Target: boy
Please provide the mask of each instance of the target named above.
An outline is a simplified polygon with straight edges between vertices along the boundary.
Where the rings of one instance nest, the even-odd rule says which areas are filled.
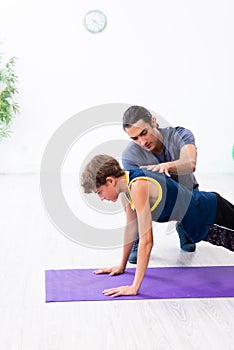
[[[121,193],[125,208],[126,216],[126,225],[124,235],[124,242],[122,258],[120,264],[115,267],[101,269],[94,272],[97,274],[104,273],[108,273],[112,276],[124,272],[137,232],[139,232],[139,238],[138,256],[134,280],[131,286],[122,286],[115,288],[108,289],[103,291],[104,294],[112,297],[116,297],[122,295],[136,295],[140,288],[148,263],[153,244],[152,221],[165,222],[172,220],[179,220],[191,239],[194,243],[204,240],[216,245],[220,245],[234,252],[234,206],[218,194],[211,192],[190,191],[189,189],[163,174],[155,173],[144,169],[134,168],[128,171],[124,171],[120,166],[116,159],[107,155],[97,155],[88,163],[82,174],[81,183],[85,193],[96,193],[101,200],[106,200],[115,202]]]

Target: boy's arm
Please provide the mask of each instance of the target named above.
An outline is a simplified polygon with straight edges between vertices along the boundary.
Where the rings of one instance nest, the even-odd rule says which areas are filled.
[[[121,197],[123,205],[125,210],[126,216],[126,224],[124,232],[124,236],[123,247],[122,256],[120,264],[114,267],[109,267],[101,269],[94,271],[95,274],[100,274],[107,273],[111,276],[112,276],[123,273],[126,267],[129,256],[138,231],[137,218],[136,211],[132,210],[129,203],[124,195],[121,196]]]
[[[139,242],[138,251],[137,264],[134,281],[132,285],[137,293],[140,287],[144,277],[148,264],[151,252],[153,245],[152,218],[150,209],[149,194],[149,185],[148,181],[144,180],[139,180],[132,184],[132,199],[136,210],[138,223],[139,237],[140,238]]]
[[[150,209],[149,196],[149,185],[147,181],[143,180],[139,180],[132,184],[132,200],[136,210],[138,225],[138,230],[140,238],[138,249],[137,265],[134,280],[131,286],[122,286],[115,288],[111,288],[103,291],[104,294],[112,297],[116,297],[122,295],[135,295],[137,294],[142,283],[149,260],[151,250],[153,245],[152,222],[152,218]]]
[[[126,224],[124,232],[124,237],[123,246],[122,257],[120,265],[121,265],[125,268],[127,264],[128,259],[132,249],[133,244],[136,238],[138,230],[137,216],[135,211],[131,208],[130,204],[126,198],[125,195],[122,195],[121,198],[125,210],[126,216]]]

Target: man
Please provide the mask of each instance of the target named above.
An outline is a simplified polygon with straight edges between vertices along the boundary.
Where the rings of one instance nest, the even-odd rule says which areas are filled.
[[[193,174],[196,167],[197,153],[194,136],[190,130],[180,127],[174,127],[160,128],[156,120],[148,110],[140,106],[132,106],[125,111],[123,118],[123,127],[133,142],[129,144],[122,154],[122,163],[125,170],[138,167],[144,167],[154,172],[163,173],[190,189],[198,189],[198,184]],[[183,250],[189,252],[195,251],[196,247],[186,234],[179,222],[177,222],[176,227],[180,240],[180,245]],[[137,256],[139,237],[135,241],[128,261],[132,263],[137,263]]]

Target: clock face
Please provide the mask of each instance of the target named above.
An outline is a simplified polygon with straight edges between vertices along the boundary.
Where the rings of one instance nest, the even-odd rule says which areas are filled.
[[[91,10],[85,15],[84,20],[84,24],[87,30],[92,33],[98,33],[102,32],[105,28],[107,23],[107,19],[104,13],[98,10]]]

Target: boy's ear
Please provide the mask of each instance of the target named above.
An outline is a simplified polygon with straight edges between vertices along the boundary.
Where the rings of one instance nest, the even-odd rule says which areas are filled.
[[[106,183],[109,184],[110,183],[111,184],[115,184],[115,178],[111,176],[107,176],[109,177],[106,177]]]

